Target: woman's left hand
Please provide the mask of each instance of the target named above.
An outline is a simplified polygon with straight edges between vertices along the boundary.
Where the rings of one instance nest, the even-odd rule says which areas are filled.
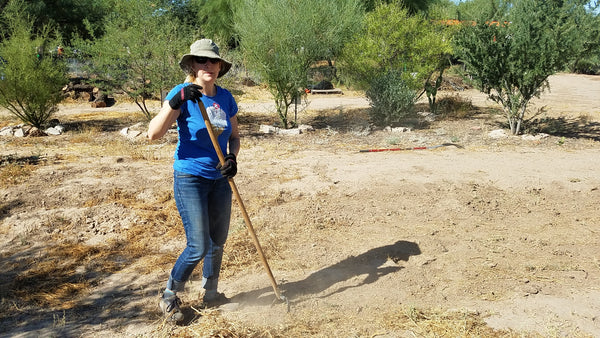
[[[233,154],[228,154],[224,159],[224,164],[219,163],[216,168],[216,169],[220,170],[221,173],[224,177],[229,178],[233,178],[237,173],[237,167],[236,156]]]

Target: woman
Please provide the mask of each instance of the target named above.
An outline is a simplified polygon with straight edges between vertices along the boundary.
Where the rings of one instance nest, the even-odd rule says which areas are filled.
[[[185,83],[177,85],[168,94],[158,115],[149,123],[148,136],[152,141],[163,136],[176,120],[179,138],[174,157],[174,196],[186,234],[187,245],[177,260],[171,272],[159,303],[160,308],[170,321],[179,321],[184,318],[180,308],[181,301],[176,294],[184,289],[184,285],[199,262],[204,258],[202,286],[205,290],[203,301],[205,307],[217,306],[229,301],[223,294],[217,292],[218,280],[224,245],[228,234],[230,219],[232,193],[228,180],[237,173],[236,157],[240,148],[240,139],[236,114],[238,110],[236,102],[230,92],[216,85],[215,81],[231,69],[231,63],[220,57],[218,46],[208,38],[193,42],[190,48],[190,53],[183,56],[179,64],[187,75]],[[205,106],[220,146],[225,155],[225,164],[221,166],[215,150],[209,136],[198,103],[200,99]]]

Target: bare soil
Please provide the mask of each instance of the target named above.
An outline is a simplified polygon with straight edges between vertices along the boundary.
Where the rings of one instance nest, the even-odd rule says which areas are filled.
[[[475,90],[443,91],[442,96],[459,97],[473,105],[463,116],[438,117],[433,121],[413,121],[405,133],[373,129],[366,121],[368,102],[358,94],[308,95],[309,104],[298,115],[299,122],[315,126],[314,132],[292,136],[262,135],[258,125],[276,123],[269,100],[239,96],[243,140],[236,183],[276,280],[289,304],[277,302],[267,275],[249,237],[238,204],[234,208],[220,287],[234,303],[217,311],[199,311],[200,273],[195,273],[183,297],[187,320],[182,325],[165,325],[157,309],[157,295],[185,241],[172,196],[171,166],[176,134],[171,134],[159,141],[127,140],[118,131],[140,120],[134,104],[121,102],[110,108],[94,109],[86,103],[65,103],[56,117],[69,127],[64,135],[32,138],[0,137],[3,179],[0,188],[0,336],[34,337],[41,336],[262,336],[369,337],[502,336],[600,337],[600,77],[562,74],[550,77],[551,90],[532,103],[534,110],[546,107],[530,129],[547,132],[550,136],[490,138],[489,131],[503,128],[504,116],[495,114],[500,109]],[[362,152],[358,150],[402,148],[385,152]],[[411,148],[450,144],[420,151]]]

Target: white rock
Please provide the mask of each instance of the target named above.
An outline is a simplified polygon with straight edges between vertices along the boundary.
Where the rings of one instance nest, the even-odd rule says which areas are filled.
[[[259,132],[267,134],[276,133],[280,129],[278,128],[273,126],[265,125],[260,125],[259,130]]]
[[[128,132],[127,137],[127,138],[132,139],[134,139],[141,134],[143,133],[140,131],[139,131],[132,130]]]
[[[509,137],[503,129],[496,129],[498,130],[494,130],[488,133],[488,137],[496,139]]]
[[[57,126],[49,128],[48,127],[45,131],[46,134],[51,135],[61,135],[64,129],[65,128],[57,124]]]
[[[314,128],[310,125],[309,125],[302,124],[298,126],[298,128],[301,132],[302,133],[310,132],[314,131]]]
[[[435,115],[429,112],[417,112],[417,115],[421,116],[424,120],[428,122],[432,122],[435,121]]]
[[[280,129],[278,132],[278,134],[283,135],[297,135],[301,134],[301,133],[300,129],[296,128],[292,129]]]
[[[393,133],[401,133],[410,132],[411,130],[410,128],[404,127],[396,127],[394,128],[390,128],[389,131]]]
[[[0,136],[11,136],[13,135],[13,131],[12,127],[5,127],[1,129],[0,130]]]
[[[13,136],[14,135],[16,137],[24,137],[25,135],[23,128],[17,128],[14,132]]]

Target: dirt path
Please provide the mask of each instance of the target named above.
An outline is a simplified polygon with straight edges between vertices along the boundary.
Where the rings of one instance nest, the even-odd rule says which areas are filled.
[[[292,315],[308,316],[322,312],[351,317],[352,329],[367,328],[367,332],[376,332],[381,323],[374,319],[401,305],[475,311],[484,314],[492,327],[537,332],[546,335],[554,332],[570,335],[582,332],[600,335],[600,303],[599,234],[600,214],[594,209],[600,201],[600,181],[597,172],[600,162],[600,151],[554,152],[528,150],[485,152],[446,149],[437,151],[372,154],[351,154],[301,153],[296,161],[284,161],[287,168],[303,167],[299,180],[270,187],[292,201],[269,212],[267,217],[278,217],[283,227],[293,229],[293,233],[280,239],[297,242],[288,251],[278,253],[287,264],[304,267],[290,270],[275,269],[275,274],[286,281],[283,285],[293,301]],[[238,320],[263,321],[270,325],[281,325],[287,316],[280,309],[265,305],[248,307],[226,315]],[[253,296],[269,290],[266,276],[251,274],[226,283],[229,294],[243,291]],[[334,229],[319,229],[323,220],[332,222]],[[334,332],[345,336],[354,332],[346,327]],[[307,201],[291,202],[298,196]]]
[[[466,318],[454,326],[462,326],[471,315],[484,320],[489,327],[534,336],[600,337],[600,153],[600,132],[592,128],[572,139],[553,135],[543,139],[528,140],[517,137],[490,139],[488,132],[499,127],[496,121],[479,118],[467,121],[437,121],[428,128],[400,134],[378,131],[365,135],[330,128],[292,137],[245,135],[236,181],[276,278],[290,302],[290,313],[284,304],[275,304],[269,280],[253,250],[239,211],[235,205],[221,288],[239,306],[224,310],[215,330],[227,327],[238,334],[251,327],[256,332],[293,332],[292,336],[393,337],[429,336],[423,324],[405,325],[403,319],[418,310],[435,317]],[[176,255],[183,247],[183,233],[175,231],[177,216],[170,206],[172,143],[117,142],[118,130],[88,135],[85,131],[58,138],[11,140],[0,138],[0,155],[26,159],[35,152],[48,159],[20,183],[0,187],[0,255],[0,293],[3,299],[0,336],[23,337],[52,336],[176,336],[215,333],[201,327],[214,316],[210,313],[199,316],[189,307],[185,310],[195,319],[183,326],[164,328],[155,300]],[[129,262],[117,257],[90,259],[101,252],[91,251],[63,271],[37,276],[44,282],[78,276],[93,282],[85,292],[63,299],[65,306],[34,306],[10,295],[7,290],[22,290],[12,282],[38,268],[64,264],[63,257],[50,250],[53,245],[73,242],[93,246],[128,240],[133,232],[147,235],[136,239],[152,243],[145,254]],[[547,105],[549,116],[587,117],[588,121],[600,121],[598,77],[563,75],[551,77],[552,91],[533,103]],[[311,97],[311,109],[350,109],[368,104],[364,98],[340,96]],[[442,144],[446,141],[462,145],[430,150],[360,153],[358,149]],[[200,287],[196,274],[183,297],[187,306],[196,306]],[[59,115],[62,119],[72,114],[103,114],[83,106],[65,105]],[[239,102],[243,112],[263,113],[268,104]],[[490,104],[480,93],[460,92],[479,108]],[[105,275],[97,267],[107,263],[120,264],[114,272]],[[239,259],[250,260],[243,269],[236,269]],[[112,111],[136,108],[117,104]],[[152,211],[161,219],[147,218]]]

